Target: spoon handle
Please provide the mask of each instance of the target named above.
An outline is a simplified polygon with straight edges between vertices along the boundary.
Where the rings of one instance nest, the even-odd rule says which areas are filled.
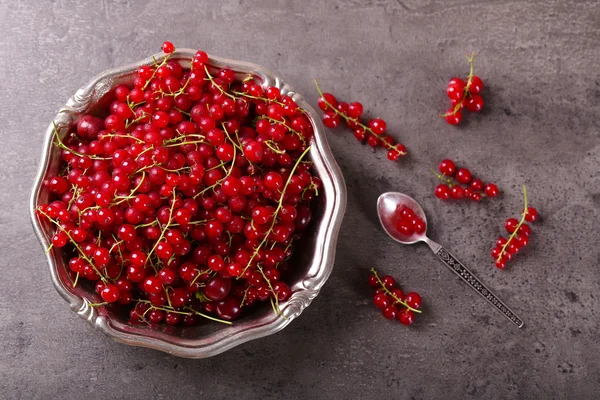
[[[434,249],[435,254],[453,271],[465,281],[470,287],[476,291],[487,300],[499,311],[519,328],[523,327],[524,324],[522,320],[511,310],[479,280],[453,255],[441,246],[436,250]]]

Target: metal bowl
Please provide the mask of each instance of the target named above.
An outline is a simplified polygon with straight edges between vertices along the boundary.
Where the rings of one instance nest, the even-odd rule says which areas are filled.
[[[337,238],[346,205],[346,187],[342,176],[327,142],[325,132],[318,116],[301,95],[265,68],[253,64],[210,56],[209,66],[218,68],[227,66],[236,72],[237,77],[253,76],[263,87],[277,86],[283,94],[288,94],[306,111],[315,131],[309,155],[314,164],[314,169],[323,182],[323,187],[306,240],[296,252],[293,262],[297,274],[290,283],[292,294],[289,300],[280,304],[281,315],[276,315],[270,307],[266,306],[246,315],[232,325],[227,325],[206,321],[194,327],[154,327],[128,322],[127,316],[118,315],[108,307],[92,307],[91,304],[101,301],[91,288],[84,288],[81,284],[74,288],[65,264],[67,260],[60,250],[52,249],[47,255],[52,281],[58,292],[70,305],[71,309],[98,329],[118,342],[155,349],[183,357],[202,358],[213,356],[242,343],[278,332],[299,316],[317,295],[333,269]],[[134,74],[139,66],[154,64],[151,57],[134,64],[106,71],[97,76],[88,84],[76,92],[54,118],[61,136],[81,117],[106,102],[111,89],[120,84],[132,83]],[[35,211],[38,205],[48,202],[50,192],[43,187],[45,179],[56,174],[60,161],[59,150],[52,144],[55,133],[51,123],[46,131],[42,157],[30,200],[30,212],[34,230],[44,249],[48,249],[53,230],[48,222],[40,220]],[[170,57],[187,67],[196,51],[189,49],[179,49]],[[161,53],[153,57],[160,62],[165,55]]]

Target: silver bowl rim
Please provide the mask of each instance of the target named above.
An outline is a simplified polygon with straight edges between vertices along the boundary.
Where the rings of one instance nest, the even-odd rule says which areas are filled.
[[[331,273],[335,259],[336,243],[346,206],[347,196],[345,182],[327,141],[324,127],[318,115],[302,96],[296,92],[280,78],[264,67],[251,63],[210,56],[208,65],[216,68],[227,66],[240,73],[255,75],[262,83],[263,87],[277,86],[283,94],[288,94],[305,110],[314,128],[314,133],[309,154],[324,185],[325,199],[323,214],[315,233],[315,250],[306,276],[292,288],[293,293],[289,300],[281,304],[281,314],[262,318],[261,323],[256,325],[233,323],[230,333],[211,342],[210,337],[202,339],[183,339],[166,335],[149,336],[137,332],[131,333],[118,330],[113,319],[99,307],[92,307],[89,298],[79,296],[69,291],[59,278],[57,266],[53,251],[45,252],[52,280],[57,291],[70,305],[71,309],[95,327],[116,341],[130,345],[151,348],[185,358],[204,358],[214,356],[243,343],[276,333],[284,328],[312,302]],[[99,98],[112,88],[112,78],[129,75],[143,65],[152,65],[155,59],[160,62],[165,56],[163,52],[125,66],[107,70],[99,74],[74,94],[60,110],[54,120],[60,131],[74,122],[75,117],[85,112],[92,103],[93,98]],[[33,229],[43,248],[48,249],[50,237],[41,225],[36,212],[38,201],[50,163],[54,129],[53,123],[50,123],[45,133],[42,156],[31,194],[29,208]],[[191,49],[177,49],[170,58],[182,62],[191,60],[196,51]],[[106,81],[111,82],[110,87],[106,87]]]

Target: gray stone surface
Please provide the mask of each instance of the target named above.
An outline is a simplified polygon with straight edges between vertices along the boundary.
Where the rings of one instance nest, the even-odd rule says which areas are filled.
[[[456,399],[475,398],[574,399],[597,398],[600,387],[600,349],[598,345],[599,281],[600,145],[598,116],[600,109],[600,4],[596,1],[536,1],[410,0],[178,2],[156,1],[30,1],[0,2],[0,113],[2,146],[0,152],[0,259],[0,397],[8,399],[104,399],[237,398],[250,399],[357,398]],[[213,359],[193,361],[113,343],[75,316],[51,286],[43,253],[30,228],[26,203],[37,166],[44,129],[66,99],[96,73],[153,54],[166,38],[181,47],[202,48],[214,54],[259,63],[276,71],[314,103],[317,97],[311,78],[318,77],[323,87],[344,99],[362,101],[371,112],[388,120],[390,132],[407,146],[411,155],[394,165],[383,154],[358,145],[348,131],[331,132],[330,142],[345,175],[349,191],[348,208],[340,237],[336,267],[327,285],[308,310],[281,333],[241,346]],[[374,205],[379,193],[390,190],[405,191],[421,201],[431,221],[431,237],[446,245],[523,317],[527,327],[518,331],[441,265],[425,246],[401,247],[388,239],[377,224]],[[453,158],[504,189],[503,199],[479,204],[442,204],[432,196],[435,180],[428,170],[444,157]],[[399,277],[404,288],[421,292],[425,300],[425,313],[411,329],[384,320],[372,306],[366,276],[371,266]],[[488,254],[506,219],[520,212],[522,183],[544,219],[535,228],[530,246],[507,271],[495,270]],[[467,115],[461,127],[450,127],[435,115],[447,107],[444,84],[451,76],[466,74],[465,53],[477,51],[476,69],[485,82],[485,110],[479,115]]]

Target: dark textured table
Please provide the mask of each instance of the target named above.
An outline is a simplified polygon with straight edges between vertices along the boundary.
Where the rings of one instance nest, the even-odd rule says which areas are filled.
[[[596,1],[536,1],[410,0],[178,2],[154,1],[30,1],[0,2],[1,151],[0,204],[2,278],[0,284],[0,397],[8,399],[122,399],[219,398],[237,399],[370,398],[432,399],[499,398],[597,398],[600,384],[599,310],[600,146],[598,117],[600,109],[600,4]],[[336,266],[329,281],[313,304],[284,331],[205,360],[183,360],[159,352],[113,343],[71,312],[50,283],[44,255],[30,227],[27,204],[46,126],[69,96],[99,71],[135,61],[157,51],[165,38],[182,47],[202,48],[213,54],[255,62],[276,71],[315,104],[317,96],[311,78],[318,77],[323,87],[344,99],[361,101],[372,113],[387,119],[390,133],[405,144],[411,154],[396,164],[386,160],[385,153],[360,146],[348,131],[330,132],[330,142],[348,184],[348,207],[339,240]],[[422,202],[430,219],[432,238],[446,245],[523,317],[527,326],[519,331],[447,270],[424,245],[404,248],[388,239],[376,221],[375,201],[379,193],[391,190],[407,192]],[[444,157],[453,158],[502,188],[503,199],[480,203],[442,203],[432,196],[436,180],[429,171]],[[383,319],[372,304],[366,273],[371,266],[399,277],[404,287],[423,294],[425,313],[411,329]],[[515,216],[522,207],[521,184],[528,186],[530,199],[543,215],[528,247],[505,272],[495,269],[488,254],[507,217]],[[457,129],[435,116],[448,106],[444,91],[448,77],[467,74],[465,54],[476,50],[476,71],[485,80],[485,109],[480,115],[469,114]]]

